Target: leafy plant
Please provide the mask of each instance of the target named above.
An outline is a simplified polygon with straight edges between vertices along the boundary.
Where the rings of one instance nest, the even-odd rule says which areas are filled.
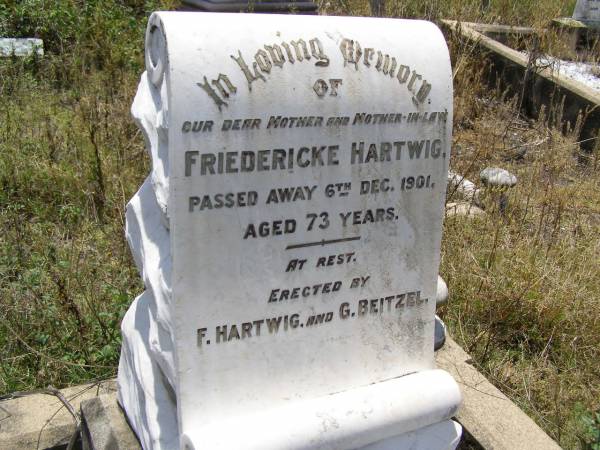
[[[600,410],[595,410],[597,411],[586,412],[582,414],[580,419],[583,430],[582,444],[586,450],[600,450]]]

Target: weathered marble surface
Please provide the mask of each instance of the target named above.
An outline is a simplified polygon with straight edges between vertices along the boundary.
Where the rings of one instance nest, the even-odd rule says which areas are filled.
[[[169,386],[159,365],[153,358],[149,348],[151,324],[151,312],[152,295],[147,291],[133,302],[125,316],[121,327],[123,338],[117,381],[119,386],[118,399],[123,408],[144,449],[180,449],[177,419],[176,399],[173,391],[173,387]]]
[[[148,304],[151,316],[149,334],[150,339],[148,343],[152,355],[161,368],[170,385],[175,386],[177,381],[175,368],[173,343],[174,329],[172,314],[173,307],[171,289],[172,264],[169,234],[161,220],[162,215],[153,192],[150,179],[147,179],[128,205],[126,215],[126,235],[135,261],[148,292]]]
[[[119,399],[146,449],[197,448],[390,448],[412,444],[415,449],[455,447],[461,429],[449,420],[461,403],[456,384],[446,373],[434,370],[433,349],[440,244],[452,125],[452,83],[448,52],[441,32],[431,23],[385,19],[173,13],[156,13],[150,19],[146,40],[146,70],[131,110],[145,137],[153,171],[127,208],[127,237],[147,291],[137,298],[123,321],[123,348],[119,371]]]
[[[369,449],[374,444],[388,439],[397,444],[414,440],[404,434],[420,429],[424,423],[440,424],[456,413],[461,399],[459,388],[447,372],[440,370],[430,370],[320,397],[289,403],[282,407],[260,411],[243,416],[235,416],[215,423],[209,426],[187,431],[183,437],[183,445],[190,449],[213,448],[265,450],[294,449]],[[436,435],[441,446],[432,448],[449,448],[460,433],[460,428],[452,426],[449,434]],[[453,385],[455,389],[447,390],[448,385]],[[425,433],[419,432],[422,440]],[[399,449],[407,447],[395,446]]]
[[[573,15],[573,18],[580,21],[584,23],[591,23],[600,24],[600,0],[577,0]]]

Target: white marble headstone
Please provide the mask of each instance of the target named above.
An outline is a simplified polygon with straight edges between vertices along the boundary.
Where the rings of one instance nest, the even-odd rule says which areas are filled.
[[[449,420],[461,401],[457,386],[447,373],[433,369],[434,320],[444,199],[452,130],[452,75],[444,36],[429,22],[382,19],[198,13],[155,13],[148,22],[145,72],[132,110],[146,137],[153,164],[152,175],[128,207],[128,237],[147,289],[124,320],[124,351],[120,368],[121,402],[147,448],[305,448],[385,448],[407,445],[431,449],[431,438],[450,449],[461,432]],[[177,410],[178,436],[172,437],[157,417]],[[147,359],[136,358],[136,351],[147,352]],[[446,431],[418,432],[428,427]],[[146,331],[137,332],[136,319]]]
[[[577,0],[573,15],[573,18],[582,22],[600,23],[600,0]]]

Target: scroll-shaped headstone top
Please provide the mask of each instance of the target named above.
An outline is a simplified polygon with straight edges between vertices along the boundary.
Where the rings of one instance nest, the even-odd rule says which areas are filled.
[[[582,22],[587,23],[600,23],[600,0],[577,0],[573,15],[573,18]]]
[[[233,419],[309,401],[338,393],[379,386],[378,395],[386,397],[386,380],[433,368],[434,315],[444,199],[452,129],[452,79],[448,52],[442,33],[430,22],[383,19],[187,13],[156,13],[149,20],[146,55],[148,75],[157,88],[168,93],[168,206],[173,261],[172,286],[179,422],[186,443],[198,435],[206,442],[217,442],[209,430]],[[219,439],[235,440],[236,436],[218,433]],[[300,439],[312,438],[308,431]]]

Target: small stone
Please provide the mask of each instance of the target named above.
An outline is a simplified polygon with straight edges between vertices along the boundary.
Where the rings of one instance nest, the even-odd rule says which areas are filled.
[[[83,419],[83,427],[85,431],[82,434],[84,442],[84,448],[96,450],[141,450],[141,446],[134,433],[127,421],[123,411],[119,408],[115,394],[99,396],[89,399],[81,403],[81,412]]]
[[[443,347],[446,339],[446,327],[443,321],[436,315],[435,318],[434,341],[434,351],[436,351]]]
[[[480,198],[480,192],[476,185],[472,182],[461,175],[449,170],[447,175],[448,185],[448,190],[459,195],[464,199],[473,203],[477,205],[481,205]]]
[[[525,157],[527,153],[527,147],[523,145],[522,146],[518,146],[514,148],[511,152],[504,156],[503,159],[505,161],[522,161]]]
[[[436,305],[440,305],[446,303],[449,295],[448,288],[444,280],[438,274],[437,286],[436,301]]]
[[[508,187],[512,187],[516,184],[517,180],[516,176],[504,169],[495,167],[492,167],[484,169],[480,172],[480,179],[484,185]]]
[[[484,210],[473,204],[468,202],[454,202],[446,204],[446,209],[445,213],[447,217],[456,216],[461,216],[474,217],[479,216],[485,214]]]

